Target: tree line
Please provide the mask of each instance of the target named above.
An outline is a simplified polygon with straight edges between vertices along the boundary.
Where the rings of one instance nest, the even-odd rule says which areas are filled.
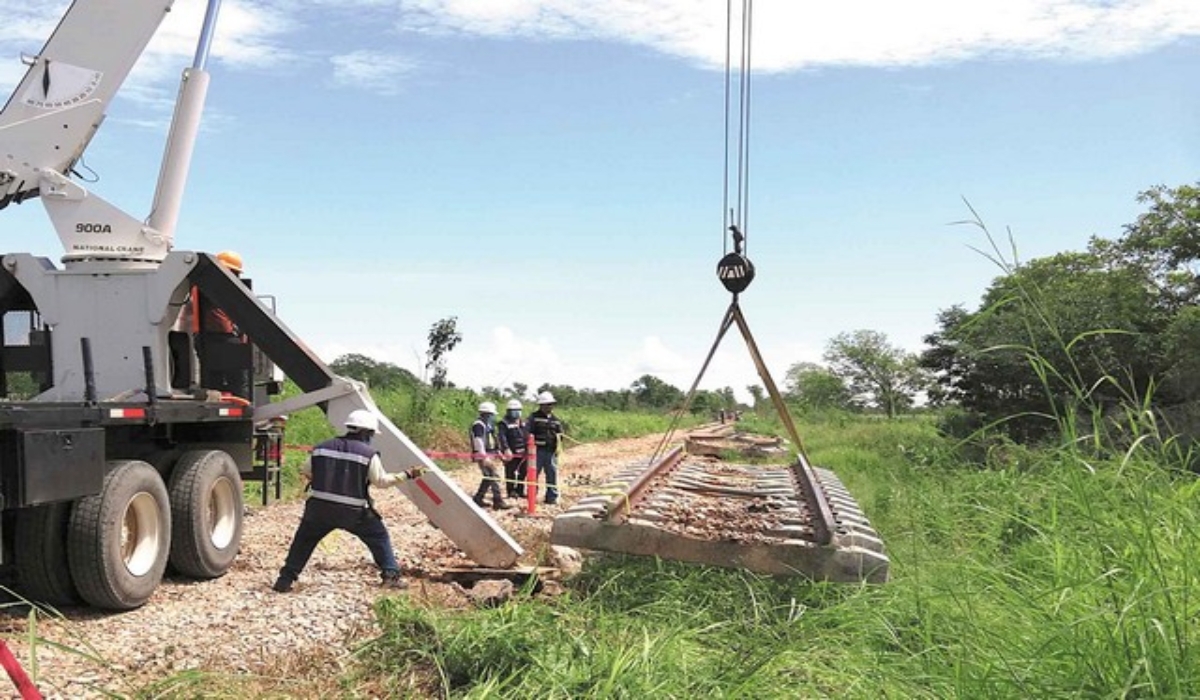
[[[560,406],[591,407],[614,410],[677,410],[685,402],[685,392],[663,380],[648,374],[636,379],[628,388],[611,390],[579,388],[564,384],[545,383],[535,387],[517,381],[503,387],[485,386],[478,390],[461,389],[446,379],[445,372],[432,372],[428,382],[396,364],[353,353],[340,356],[329,365],[339,375],[359,380],[372,389],[410,391],[461,390],[476,396],[507,400],[514,398],[531,403],[539,392],[550,391]],[[734,391],[730,386],[717,390],[702,390],[697,392],[690,405],[691,412],[701,414],[739,408]],[[446,329],[445,318],[439,327]],[[445,359],[445,351],[439,357]]]
[[[973,310],[961,304],[936,312],[936,329],[924,337],[925,349],[913,353],[896,346],[881,332],[866,329],[841,333],[828,341],[821,361],[791,364],[782,382],[787,400],[796,410],[875,412],[891,418],[918,408],[942,409],[955,419],[944,424],[962,437],[985,428],[1020,441],[1035,441],[1062,429],[1061,421],[1095,420],[1124,406],[1145,409],[1173,433],[1197,434],[1200,412],[1200,183],[1170,188],[1159,185],[1137,195],[1145,210],[1115,238],[1092,237],[1086,250],[1021,261],[1013,240],[996,240],[977,216],[973,221],[992,246],[984,252],[1000,271]],[[581,389],[566,385],[482,387],[483,396],[529,400],[539,391],[551,391],[562,406],[588,406],[619,410],[676,410],[684,404],[685,392],[648,373],[617,390]],[[345,355],[332,363],[333,370],[377,387],[454,387],[446,378],[445,357],[461,339],[453,317],[436,322],[430,331],[426,370],[433,376],[430,385],[398,366],[359,355]],[[732,387],[698,392],[689,406],[695,414],[766,406],[762,386],[745,387],[753,399],[748,406],[737,401]]]
[[[912,407],[921,396],[930,407],[956,409],[953,429],[961,438],[985,428],[1028,443],[1062,431],[1064,422],[1090,421],[1089,429],[1112,428],[1112,419],[1132,407],[1164,434],[1196,436],[1200,414],[1200,186],[1154,187],[1137,196],[1146,209],[1115,238],[1092,237],[1086,250],[1021,261],[1014,240],[996,240],[977,216],[973,221],[992,246],[984,253],[1000,270],[973,311],[960,304],[938,311],[935,331],[924,337],[925,350],[913,354],[891,345],[882,333],[864,330],[841,334],[828,343],[823,364],[797,363],[787,371],[787,384],[793,400],[804,408],[874,410],[892,417]]]
[[[1141,193],[1137,199],[1147,209],[1115,239],[1093,237],[1085,251],[1061,253],[1024,262],[1005,257],[994,239],[992,257],[1003,272],[986,291],[977,310],[954,306],[937,314],[938,329],[924,339],[928,346],[920,362],[934,377],[930,398],[934,404],[960,406],[969,420],[968,428],[993,425],[1019,440],[1036,440],[1060,428],[1061,421],[1114,415],[1129,406],[1164,423],[1165,432],[1195,434],[1200,391],[1200,185],[1158,186]]]

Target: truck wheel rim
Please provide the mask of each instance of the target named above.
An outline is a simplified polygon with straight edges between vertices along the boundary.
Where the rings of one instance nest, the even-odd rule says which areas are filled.
[[[122,524],[121,541],[121,552],[123,561],[128,571],[135,576],[146,575],[153,567],[158,558],[161,534],[158,503],[150,493],[142,492],[135,495],[126,506]]]
[[[210,538],[212,545],[218,549],[225,549],[233,540],[237,527],[237,505],[233,483],[228,478],[222,477],[215,482],[209,494],[208,505],[208,521],[210,525]]]

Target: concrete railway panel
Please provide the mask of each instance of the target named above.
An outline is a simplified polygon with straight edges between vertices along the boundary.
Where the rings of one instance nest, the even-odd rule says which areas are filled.
[[[802,463],[788,465],[728,464],[713,458],[673,453],[654,465],[633,464],[555,519],[551,534],[552,544],[647,556],[731,568],[739,568],[770,575],[797,576],[821,581],[882,583],[887,580],[889,563],[883,544],[859,506],[834,473],[825,469],[811,470],[818,488],[833,518],[831,542],[822,543],[798,470],[806,468]]]

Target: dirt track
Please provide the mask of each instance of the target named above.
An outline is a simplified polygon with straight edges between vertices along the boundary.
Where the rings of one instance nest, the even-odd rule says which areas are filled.
[[[0,617],[0,633],[47,697],[77,698],[111,693],[126,694],[187,669],[265,676],[261,688],[271,693],[312,698],[336,691],[335,679],[343,670],[350,646],[375,634],[371,604],[380,595],[405,595],[426,605],[452,607],[471,605],[469,599],[457,585],[414,578],[408,592],[384,592],[377,587],[378,575],[365,547],[349,536],[338,532],[324,541],[292,593],[281,595],[269,590],[301,514],[302,502],[290,502],[254,509],[247,518],[240,557],[226,577],[206,582],[168,578],[144,607],[124,614],[100,613],[84,608],[65,608],[62,618],[39,618],[36,636],[69,647],[73,652],[38,643],[35,662],[26,639],[31,626],[19,611]],[[529,517],[514,509],[496,514],[498,520],[527,551],[520,564],[538,564],[547,549],[551,519],[586,492],[586,488],[632,462],[650,456],[661,435],[572,447],[560,461],[561,500],[557,506],[538,505],[538,515]],[[398,492],[387,490],[375,495],[403,565],[422,573],[471,563]],[[471,493],[478,484],[477,471],[468,464],[453,471],[460,484]]]

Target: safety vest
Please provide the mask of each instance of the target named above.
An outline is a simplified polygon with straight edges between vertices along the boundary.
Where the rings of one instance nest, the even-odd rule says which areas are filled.
[[[373,506],[368,491],[368,478],[370,461],[378,453],[369,444],[360,440],[343,437],[337,437],[324,442],[315,447],[311,455],[312,475],[312,490],[309,497],[347,505],[366,508]]]
[[[493,454],[499,451],[495,430],[487,425],[487,423],[481,419],[476,419],[471,427],[470,434],[470,448],[472,453],[477,453],[480,446],[476,444],[476,440],[482,439],[483,452],[487,454]]]
[[[499,432],[501,446],[516,455],[525,455],[527,448],[526,440],[527,430],[525,422],[518,418],[515,422],[511,423],[506,419],[502,420]]]
[[[562,432],[562,423],[551,414],[545,413],[539,409],[530,416],[528,427],[534,438],[535,444],[540,447],[545,447],[551,450],[556,450],[558,445],[558,434]]]

